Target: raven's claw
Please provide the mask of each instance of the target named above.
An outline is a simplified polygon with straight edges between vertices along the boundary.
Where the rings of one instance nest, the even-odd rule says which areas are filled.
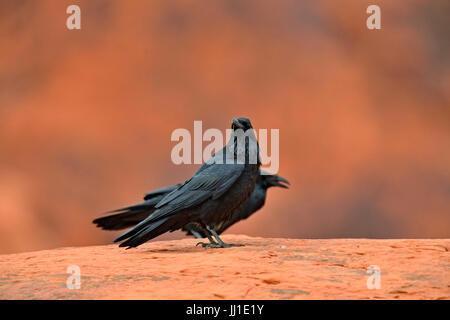
[[[210,243],[198,242],[196,245],[196,246],[201,245],[205,248],[205,247],[214,248],[223,248],[238,247],[245,246],[242,244],[230,244],[222,243],[224,244],[214,243]]]
[[[202,245],[202,247],[218,248],[223,247],[219,244],[217,243],[210,243],[198,242],[195,246]]]

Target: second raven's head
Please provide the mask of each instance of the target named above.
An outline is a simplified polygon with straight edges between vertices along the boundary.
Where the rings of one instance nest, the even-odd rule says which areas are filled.
[[[250,129],[252,129],[252,125],[249,119],[247,118],[233,118],[231,128],[234,130],[242,129],[244,132]]]
[[[273,174],[266,174],[268,173],[261,170],[260,175],[258,178],[257,183],[258,184],[262,187],[266,189],[270,188],[271,187],[275,187],[288,188],[288,185],[290,185],[289,181],[286,179],[280,176]]]

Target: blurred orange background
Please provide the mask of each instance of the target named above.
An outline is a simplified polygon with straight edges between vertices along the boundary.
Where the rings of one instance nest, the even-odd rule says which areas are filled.
[[[146,191],[183,181],[194,173],[198,165],[175,166],[170,159],[172,131],[177,128],[193,129],[193,120],[203,120],[203,128],[228,128],[233,117],[250,117],[255,128],[280,128],[280,174],[291,181],[291,189],[269,189],[266,206],[251,218],[232,227],[228,232],[270,237],[323,238],[334,237],[419,238],[450,238],[450,32],[450,1],[275,1],[249,0],[207,1],[42,0],[38,1],[0,1],[0,253],[59,247],[110,243],[117,234],[96,229],[91,221],[105,211],[139,202]],[[82,29],[70,31],[66,29],[66,7],[77,3],[81,8]],[[377,3],[381,8],[382,30],[366,29],[366,7]],[[184,236],[176,232],[156,239],[179,238]]]

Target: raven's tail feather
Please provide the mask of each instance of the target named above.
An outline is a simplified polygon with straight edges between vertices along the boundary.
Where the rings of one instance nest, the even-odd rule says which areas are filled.
[[[164,233],[169,231],[171,232],[181,228],[189,222],[189,214],[178,214],[177,216],[160,214],[161,209],[154,212],[154,214],[138,224],[135,227],[119,236],[113,241],[116,242],[125,241],[118,246],[123,247],[127,247],[129,248],[138,246]]]
[[[142,221],[150,215],[154,210],[154,208],[149,208],[133,211],[126,211],[122,213],[116,214],[95,219],[93,222],[96,226],[105,230],[120,230],[135,226],[137,224]]]
[[[148,217],[136,225],[130,230],[122,234],[113,241],[115,242],[119,242],[132,237],[136,235],[142,231],[147,229],[150,228],[160,226],[158,225],[162,223],[166,220],[159,218],[153,219],[149,217]]]
[[[145,219],[151,214],[155,211],[154,204],[151,200],[134,205],[125,207],[107,212],[108,213],[119,213],[107,216],[98,218],[92,221],[96,226],[106,230],[119,230],[127,228],[132,227],[139,223]]]
[[[107,213],[114,213],[126,211],[134,211],[146,209],[154,206],[156,203],[149,201],[145,201],[134,205],[124,207],[106,212]]]
[[[144,243],[149,240],[154,238],[170,230],[167,225],[168,218],[163,218],[152,223],[141,230],[134,235],[130,236],[127,240],[120,244],[119,247],[127,247],[127,249],[138,246]],[[116,242],[117,238],[115,241]]]

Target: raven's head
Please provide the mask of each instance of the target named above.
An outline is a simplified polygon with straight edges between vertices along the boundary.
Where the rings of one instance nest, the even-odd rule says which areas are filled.
[[[248,130],[248,129],[252,129],[252,125],[249,119],[247,118],[233,118],[231,127],[233,130],[242,129],[244,132]]]
[[[267,174],[267,173],[263,171],[266,174],[261,174],[259,175],[257,183],[259,184],[265,188],[275,187],[288,188],[288,185],[290,185],[289,181],[286,179],[280,176],[273,174]]]

